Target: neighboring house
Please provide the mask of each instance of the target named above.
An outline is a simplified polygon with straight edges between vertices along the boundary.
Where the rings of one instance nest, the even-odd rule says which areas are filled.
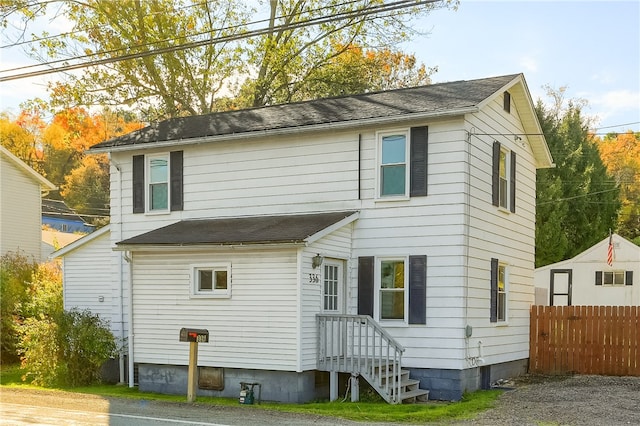
[[[45,259],[41,259],[41,243],[42,239],[41,228],[41,195],[56,188],[53,184],[34,170],[4,147],[0,145],[0,255],[4,255],[8,252],[18,252],[38,262]]]
[[[464,391],[486,387],[494,380],[526,372],[529,349],[529,309],[534,301],[534,238],[536,169],[553,165],[522,74],[504,76],[168,120],[94,146],[90,151],[110,154],[111,168],[111,304],[127,331],[131,386],[137,379],[140,389],[185,394],[190,345],[179,341],[179,330],[184,327],[210,330],[209,343],[199,343],[200,395],[238,397],[241,381],[262,383],[262,399],[301,402],[329,395],[336,399],[339,378],[363,377],[391,403],[414,398],[429,388],[431,399],[460,399]],[[403,384],[390,386],[379,365],[388,365],[394,378],[403,377]],[[86,271],[106,261],[98,256],[76,266]],[[216,386],[203,385],[202,377],[221,377]]]
[[[86,223],[84,219],[73,210],[66,205],[64,201],[48,199],[42,199],[42,223],[50,228],[58,230],[67,233],[90,233],[95,230],[95,226]]]
[[[42,230],[42,242],[41,257],[43,260],[48,259],[57,250],[62,248],[81,238],[85,234],[67,233],[45,227]]]
[[[640,306],[640,247],[617,234],[611,234],[611,264],[608,263],[610,238],[608,237],[573,258],[535,269],[536,304],[541,305],[562,306],[575,305]]]

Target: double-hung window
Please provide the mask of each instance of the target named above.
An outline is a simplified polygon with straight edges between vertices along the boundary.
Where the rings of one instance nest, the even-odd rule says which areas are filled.
[[[377,143],[377,183],[376,198],[383,200],[405,200],[409,197],[427,196],[428,160],[428,126],[421,126],[398,130],[381,131],[376,133]]]
[[[516,205],[516,155],[514,151],[509,151],[498,142],[496,140],[493,144],[492,183],[492,204],[501,208],[515,213]]]
[[[231,264],[215,264],[213,265],[192,265],[192,281],[193,295],[198,297],[227,298],[231,296],[231,283],[230,279],[231,273]]]
[[[168,153],[145,155],[134,155],[132,159],[132,195],[133,213],[158,213],[183,210],[183,151],[173,151]]]
[[[507,265],[499,262],[498,259],[493,258],[491,261],[490,296],[490,322],[504,322],[507,320],[508,308],[508,272]]]
[[[407,162],[407,155],[408,151],[407,146],[408,136],[406,131],[404,132],[382,133],[379,136],[380,167],[379,171],[380,193],[380,197],[399,196],[407,196],[408,180],[408,174],[409,168]]]
[[[406,288],[405,259],[385,259],[380,261],[380,282],[379,305],[379,318],[382,320],[404,320],[406,316],[405,308],[406,292]]]
[[[169,158],[168,154],[157,156],[148,156],[148,180],[149,184],[148,191],[148,211],[168,211],[169,205]]]

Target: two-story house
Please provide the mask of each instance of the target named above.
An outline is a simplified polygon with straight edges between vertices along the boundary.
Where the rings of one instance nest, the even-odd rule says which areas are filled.
[[[536,169],[553,165],[522,74],[511,75],[167,120],[92,147],[91,152],[110,153],[112,167],[110,244],[113,316],[128,342],[129,382],[145,390],[185,393],[189,347],[178,339],[182,327],[208,329],[210,341],[199,345],[200,377],[217,377],[215,387],[201,384],[198,395],[238,396],[240,382],[262,383],[262,399],[303,402],[328,394],[336,399],[341,379],[351,375],[354,387],[362,377],[391,403],[413,398],[428,388],[433,399],[459,399],[464,391],[486,387],[491,381],[527,371],[529,308],[534,300],[534,234]]]

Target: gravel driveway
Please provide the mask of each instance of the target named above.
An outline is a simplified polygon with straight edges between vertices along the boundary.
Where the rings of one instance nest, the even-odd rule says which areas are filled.
[[[527,377],[504,385],[514,388],[505,392],[499,399],[496,407],[482,413],[472,421],[456,422],[451,425],[484,425],[499,426],[514,425],[523,426],[527,425],[538,426],[542,425],[601,426],[640,425],[640,377],[581,376],[563,377],[550,377],[528,376]]]

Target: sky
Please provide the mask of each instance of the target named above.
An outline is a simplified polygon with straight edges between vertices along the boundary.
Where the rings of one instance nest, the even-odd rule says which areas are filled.
[[[549,104],[551,100],[546,95],[545,84],[554,89],[566,87],[565,98],[586,100],[587,104],[582,111],[585,115],[594,118],[594,128],[598,133],[640,131],[640,0],[612,1],[522,1],[516,0],[500,1],[461,0],[458,10],[436,10],[416,23],[417,28],[428,35],[420,36],[400,47],[404,52],[415,54],[418,60],[429,67],[437,66],[439,71],[432,76],[433,83],[489,77],[507,74],[523,73],[534,102],[540,99]],[[56,80],[53,74],[29,79],[0,82],[0,111],[17,114],[20,103],[37,96],[47,99],[46,80]],[[0,49],[0,71],[20,65],[33,64],[33,60],[25,58],[19,49]],[[63,32],[64,28],[49,27],[48,31],[52,34]],[[6,40],[1,37],[0,44],[6,44]]]

